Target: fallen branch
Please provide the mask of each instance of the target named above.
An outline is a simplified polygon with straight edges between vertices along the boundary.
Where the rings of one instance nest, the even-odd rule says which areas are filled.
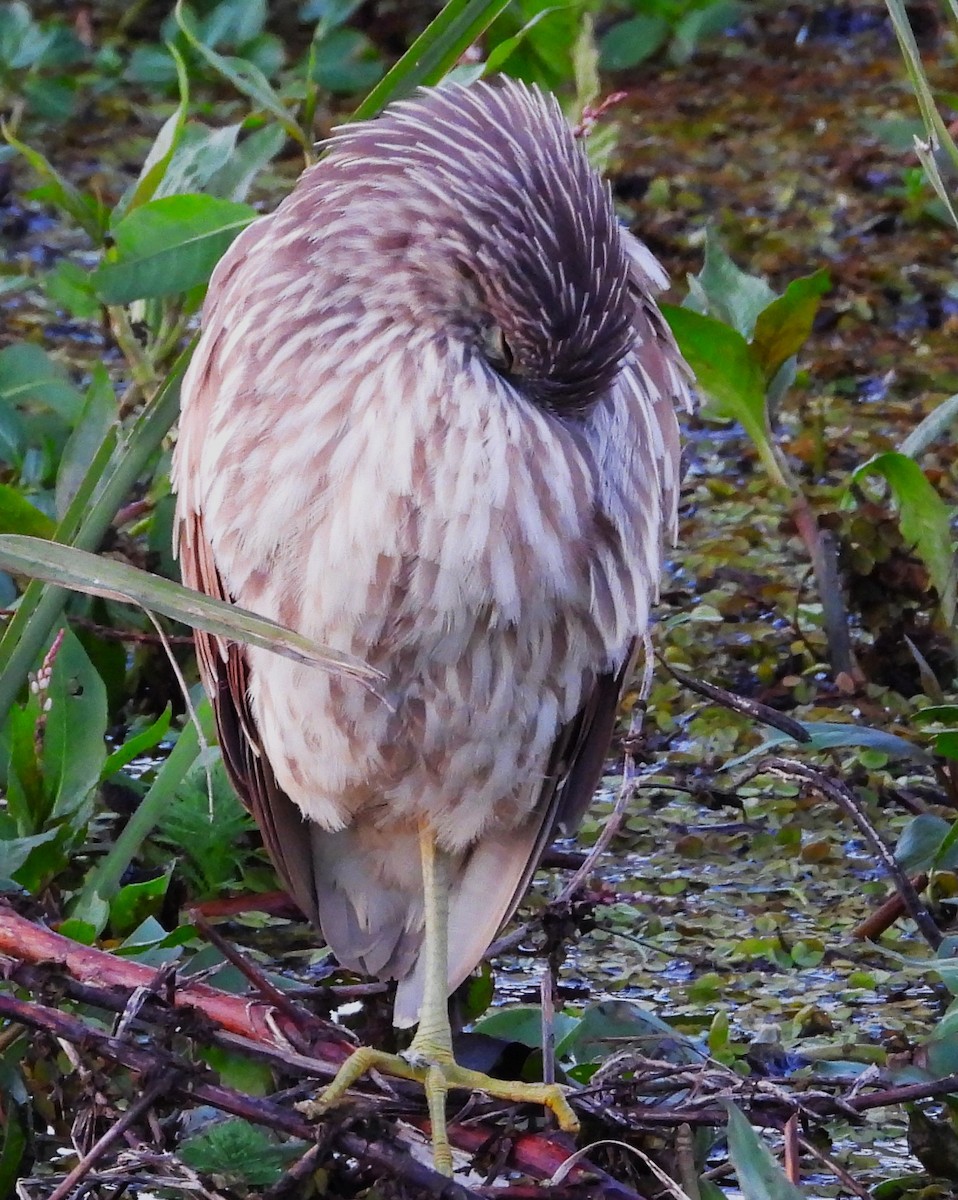
[[[7,958],[5,977],[38,993],[52,987],[78,1002],[125,1014],[123,1024],[169,1031],[171,1023],[194,1039],[267,1061],[278,1070],[300,1078],[331,1078],[352,1046],[342,1035],[322,1041],[305,1054],[296,1050],[306,1023],[295,1010],[281,1010],[252,998],[231,996],[207,985],[189,983],[157,993],[156,971],[95,949],[76,944],[0,906],[0,953]],[[290,1107],[222,1087],[207,1070],[174,1056],[155,1036],[148,1046],[100,1031],[77,1017],[45,1004],[24,1001],[0,991],[0,1017],[47,1033],[154,1080],[158,1071],[167,1082],[167,1094],[189,1103],[201,1103],[289,1136],[312,1142],[318,1129]],[[376,1135],[364,1137],[349,1126],[350,1109],[337,1110],[322,1126],[332,1148],[390,1177],[400,1178],[425,1195],[457,1200],[484,1195],[483,1190],[462,1188],[411,1157],[385,1121],[400,1103],[402,1121],[429,1135],[429,1120],[414,1114],[422,1099],[416,1086],[390,1079],[391,1096],[362,1094],[364,1110],[377,1112]],[[567,1136],[546,1131],[509,1138],[502,1166],[540,1181],[549,1179],[567,1159],[572,1148]],[[635,1192],[586,1161],[570,1172],[567,1188],[550,1190],[550,1196],[561,1197],[574,1186],[577,1195],[642,1200]],[[482,1120],[470,1125],[451,1123],[449,1131],[453,1147],[469,1153],[503,1138],[502,1130]],[[119,1134],[115,1125],[108,1133],[107,1143],[83,1159],[88,1170]],[[306,1013],[313,1026],[327,1031],[329,1025]],[[494,1194],[507,1200],[510,1190],[497,1187]],[[129,1121],[134,1121],[144,1109],[139,1103]]]

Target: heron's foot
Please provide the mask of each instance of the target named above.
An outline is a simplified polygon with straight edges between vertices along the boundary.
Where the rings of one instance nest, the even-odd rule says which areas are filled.
[[[498,1080],[480,1072],[461,1067],[445,1048],[416,1046],[415,1042],[403,1055],[395,1055],[365,1047],[355,1050],[342,1066],[331,1084],[316,1098],[297,1105],[297,1109],[311,1119],[318,1117],[341,1100],[349,1088],[371,1070],[421,1083],[424,1087],[431,1122],[434,1165],[441,1173],[451,1176],[453,1161],[446,1125],[446,1095],[451,1088],[483,1092],[494,1098],[508,1102],[540,1104],[552,1111],[561,1130],[571,1133],[578,1132],[579,1122],[568,1101],[565,1089],[561,1085]]]

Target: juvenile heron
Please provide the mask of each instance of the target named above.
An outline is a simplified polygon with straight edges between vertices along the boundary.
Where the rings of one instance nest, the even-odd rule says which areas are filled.
[[[358,1050],[319,1102],[332,1104],[369,1065],[425,1081],[437,1164],[451,1170],[443,1104],[448,1087],[482,1088],[498,1097],[546,1103],[568,1130],[577,1124],[561,1087],[500,1082],[458,1067],[453,1058],[446,996],[470,973],[517,904],[554,832],[573,828],[593,797],[635,638],[644,631],[661,564],[663,533],[674,525],[679,460],[675,403],[687,399],[686,370],[652,296],[667,280],[648,251],[617,224],[609,191],[589,165],[552,98],[515,82],[423,90],[371,122],[343,127],[277,210],[238,236],[213,275],[203,315],[203,334],[183,386],[183,411],[174,466],[179,554],[186,583],[263,614],[381,670],[386,702],[353,681],[198,632],[202,676],[215,705],[224,760],[287,887],[344,966],[397,983],[395,1022],[419,1027],[404,1056]]]

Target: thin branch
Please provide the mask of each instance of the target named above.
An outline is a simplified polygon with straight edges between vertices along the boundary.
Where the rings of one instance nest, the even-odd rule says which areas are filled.
[[[49,1195],[48,1200],[66,1200],[76,1186],[84,1180],[99,1160],[123,1134],[137,1122],[161,1096],[168,1094],[178,1078],[179,1070],[172,1069],[162,1073],[110,1128],[104,1133],[61,1182]]]
[[[835,804],[859,829],[895,885],[908,912],[920,933],[933,950],[937,950],[944,939],[930,912],[921,899],[907,874],[901,867],[877,830],[867,817],[853,792],[843,782],[804,764],[792,760],[773,757],[763,760],[751,770],[746,778],[769,772],[788,778],[801,780],[815,788]]]

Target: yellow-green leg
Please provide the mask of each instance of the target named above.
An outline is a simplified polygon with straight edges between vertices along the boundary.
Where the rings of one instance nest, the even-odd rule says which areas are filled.
[[[431,827],[424,824],[419,831],[423,878],[425,927],[424,934],[425,980],[419,1025],[410,1047],[399,1056],[365,1047],[358,1048],[345,1062],[330,1085],[317,1099],[298,1106],[306,1115],[313,1118],[341,1100],[349,1088],[371,1068],[396,1077],[421,1081],[425,1090],[432,1129],[433,1158],[436,1170],[452,1175],[452,1154],[446,1126],[446,1095],[450,1088],[482,1091],[503,1101],[539,1103],[553,1111],[562,1130],[575,1133],[580,1126],[561,1086],[497,1080],[482,1073],[462,1068],[455,1062],[447,1007],[449,882],[447,856],[437,848]]]

